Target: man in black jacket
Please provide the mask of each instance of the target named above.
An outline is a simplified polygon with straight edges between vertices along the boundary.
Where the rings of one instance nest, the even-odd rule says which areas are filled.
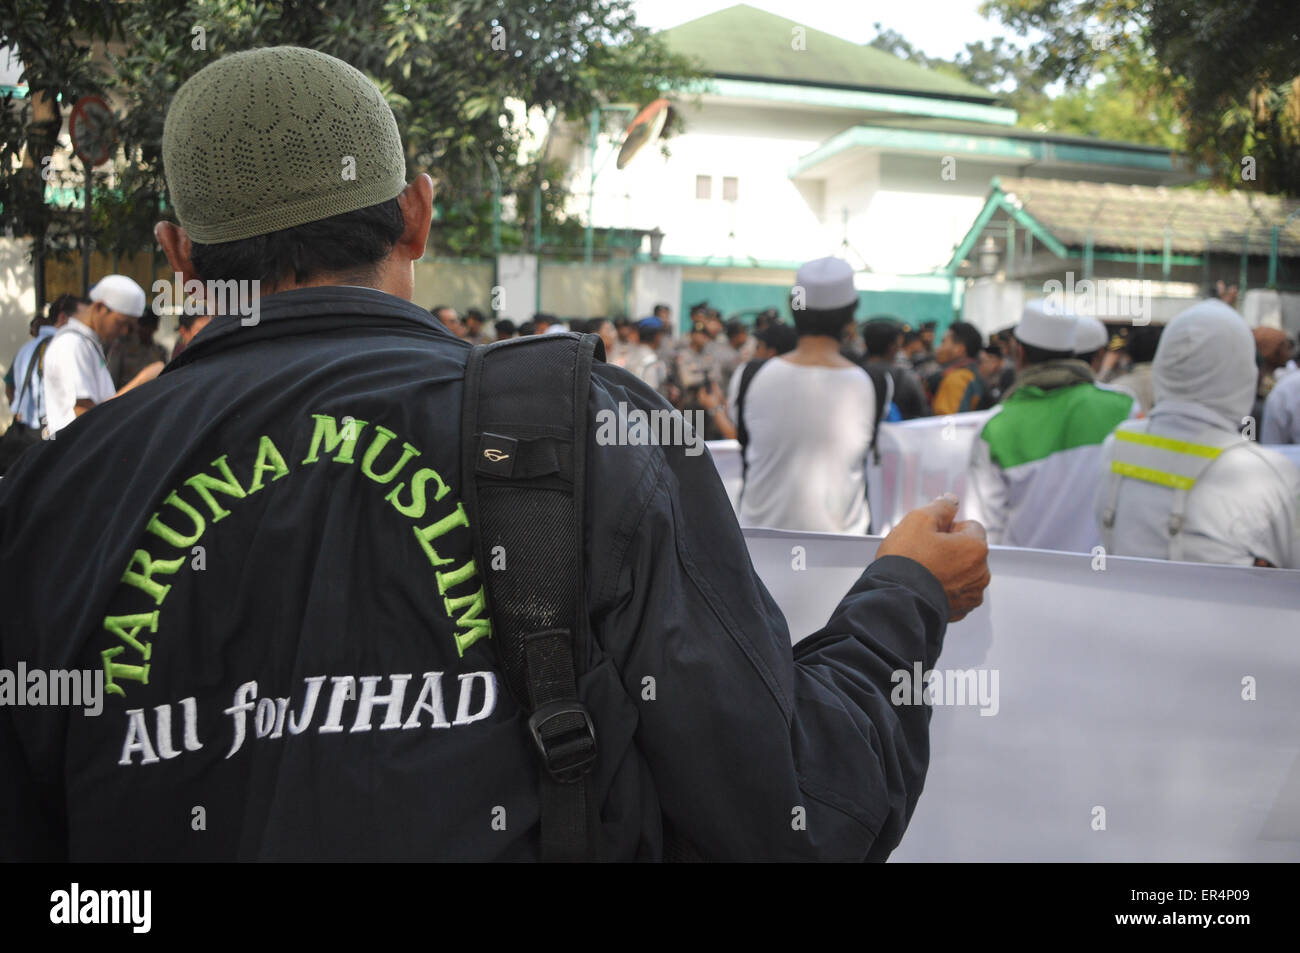
[[[482,573],[473,556],[473,534],[459,496],[460,405],[468,347],[410,300],[431,221],[432,181],[422,174],[406,185],[397,128],[378,91],[348,65],[313,51],[276,47],[227,57],[202,70],[175,97],[164,140],[169,187],[181,221],[156,230],[173,269],[188,280],[261,282],[257,319],[220,313],[155,382],[87,413],[0,481],[0,669],[86,670],[103,679],[102,714],[50,705],[0,706],[0,856],[9,859],[529,859],[537,857],[537,761],[521,714],[498,673]],[[660,859],[666,824],[710,859],[884,859],[899,841],[919,795],[928,761],[928,707],[890,705],[891,671],[935,665],[946,624],[979,605],[988,577],[981,529],[952,522],[956,503],[944,499],[905,518],[821,631],[794,646],[782,615],[756,575],[712,461],[681,446],[598,445],[589,440],[585,582],[594,642],[579,663],[579,691],[597,726],[601,749],[590,781],[599,809],[601,858]],[[661,397],[619,368],[595,366],[590,410],[668,409]],[[359,184],[338,185],[332,156],[355,156]],[[250,206],[232,194],[250,176],[262,185]],[[293,88],[292,103],[258,95]]]

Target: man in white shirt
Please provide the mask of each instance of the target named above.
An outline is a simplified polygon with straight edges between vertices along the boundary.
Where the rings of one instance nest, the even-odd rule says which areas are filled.
[[[124,275],[108,275],[90,290],[88,300],[52,339],[45,354],[44,387],[47,435],[51,437],[93,406],[126,392],[155,377],[164,366],[161,361],[150,364],[119,390],[115,388],[107,367],[106,348],[131,331],[135,320],[144,314],[146,298],[143,288]]]
[[[859,300],[850,264],[837,258],[824,258],[807,263],[798,271],[791,304],[799,340],[795,350],[762,364],[750,383],[744,404],[746,478],[740,501],[740,521],[743,526],[864,535],[870,522],[865,493],[865,465],[875,418],[875,389],[866,371],[840,354],[841,334],[853,318]]]
[[[43,378],[44,353],[49,341],[76,311],[79,299],[72,294],[63,294],[50,304],[46,317],[42,318],[38,315],[32,324],[33,339],[25,344],[16,354],[6,379],[6,393],[15,421],[40,431],[45,414]]]
[[[1300,373],[1290,373],[1281,379],[1272,389],[1265,402],[1259,443],[1268,444],[1300,444]]]

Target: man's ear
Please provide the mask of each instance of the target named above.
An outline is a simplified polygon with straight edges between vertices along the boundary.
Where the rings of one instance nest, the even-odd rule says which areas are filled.
[[[191,241],[183,228],[176,224],[164,221],[155,224],[154,235],[162,248],[171,268],[174,273],[180,273],[182,284],[198,277],[191,261]]]
[[[421,173],[399,194],[398,199],[405,225],[404,230],[395,247],[402,250],[403,256],[413,261],[419,260],[424,255],[432,218],[433,182],[429,175]]]

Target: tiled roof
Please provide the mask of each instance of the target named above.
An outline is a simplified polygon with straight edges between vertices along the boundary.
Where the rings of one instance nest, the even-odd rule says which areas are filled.
[[[1279,255],[1300,258],[1300,201],[1243,190],[1222,192],[1190,188],[1173,188],[1026,178],[1001,178],[996,182],[1001,191],[1063,244],[1083,248],[1091,234],[1094,248],[1160,254],[1168,233],[1171,253],[1204,253],[1240,254],[1246,241],[1249,254],[1269,255],[1273,226],[1284,226],[1279,233]]]

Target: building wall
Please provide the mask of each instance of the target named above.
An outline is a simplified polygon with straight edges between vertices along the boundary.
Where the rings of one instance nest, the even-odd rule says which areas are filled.
[[[658,143],[647,145],[623,171],[615,165],[621,123],[611,120],[612,136],[601,137],[595,160],[598,171],[592,217],[596,227],[663,230],[662,254],[702,261],[799,262],[831,254],[843,255],[858,269],[884,274],[923,274],[944,266],[982,206],[994,175],[1018,175],[1024,170],[1012,164],[960,158],[945,170],[942,156],[908,155],[859,150],[832,157],[795,181],[788,176],[792,166],[831,137],[870,119],[858,111],[808,108],[797,110],[754,103],[738,104],[709,99],[698,105],[682,104],[686,131],[668,141],[669,158],[662,157]],[[585,219],[591,167],[582,132],[574,126],[566,143],[555,150],[572,163],[570,212]],[[697,175],[710,179],[710,198],[696,198]],[[723,199],[725,177],[736,179],[737,201]]]
[[[945,164],[945,157],[861,152],[830,167],[824,181],[825,197],[822,216],[825,230],[838,239],[843,235],[858,265],[883,274],[922,274],[944,267],[983,207],[993,176],[1013,174],[1016,170],[1009,165],[961,159]]]
[[[833,113],[707,103],[696,107],[683,103],[686,132],[668,141],[671,158],[662,157],[658,143],[647,145],[624,170],[618,170],[612,157],[619,138],[601,140],[596,159],[598,172],[593,220],[597,227],[660,229],[666,232],[661,251],[667,256],[773,261],[798,261],[830,254],[835,250],[822,229],[818,213],[788,176],[790,166],[829,137],[853,124],[854,113]],[[571,212],[585,218],[590,167],[586,150],[574,149]],[[696,199],[696,177],[710,177],[711,198]],[[723,200],[724,177],[736,178],[738,201]]]

